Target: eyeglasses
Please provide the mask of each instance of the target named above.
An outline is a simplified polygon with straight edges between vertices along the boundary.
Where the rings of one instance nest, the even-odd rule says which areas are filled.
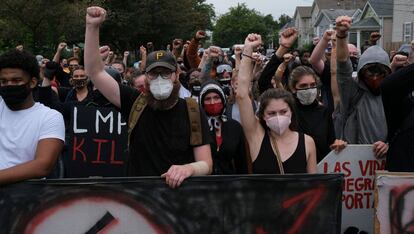
[[[161,73],[151,72],[151,71],[147,73],[146,74],[149,80],[153,80],[157,78],[158,78],[159,75],[162,79],[170,79],[173,73],[171,72],[165,72]]]
[[[232,68],[231,66],[226,64],[221,64],[223,65],[219,65],[216,69],[216,72],[219,74],[224,73],[226,70],[226,72],[230,72],[230,73],[232,72]]]

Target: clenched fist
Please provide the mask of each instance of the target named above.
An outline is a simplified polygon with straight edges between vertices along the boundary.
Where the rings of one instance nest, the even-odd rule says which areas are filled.
[[[105,21],[106,15],[106,10],[100,7],[94,6],[87,8],[86,20],[86,24],[88,25],[95,26],[99,26]]]

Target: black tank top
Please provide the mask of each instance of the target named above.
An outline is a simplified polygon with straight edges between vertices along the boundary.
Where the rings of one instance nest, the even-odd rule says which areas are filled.
[[[252,164],[253,174],[280,174],[280,173],[275,153],[274,153],[270,142],[270,138],[266,130],[259,153],[256,159]],[[295,151],[283,164],[284,172],[287,173],[307,173],[307,164],[304,134],[299,132],[299,137],[298,144]]]

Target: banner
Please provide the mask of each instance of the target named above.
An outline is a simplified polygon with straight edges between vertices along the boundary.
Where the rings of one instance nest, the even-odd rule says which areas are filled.
[[[377,159],[374,155],[372,145],[348,145],[343,151],[338,154],[334,152],[329,153],[318,165],[318,169],[320,173],[343,173],[345,176],[345,181],[343,189],[342,202],[342,232],[353,230],[358,232],[363,231],[370,233],[373,233],[374,229],[374,200],[375,178],[375,174],[377,170],[383,170],[385,167],[385,159]]]
[[[170,189],[161,178],[145,178],[95,179],[72,179],[41,181],[30,181],[0,188],[0,233],[26,233],[30,234],[59,233],[209,233],[255,233],[259,234],[274,233],[338,233],[340,229],[341,201],[341,185],[344,177],[338,174],[324,175],[319,174],[309,175],[263,176],[212,176],[191,178],[185,181],[180,188]]]
[[[69,149],[64,158],[65,177],[85,177],[94,176],[117,177],[124,175],[127,155],[127,126],[120,113],[113,108],[89,106],[75,106],[72,111],[72,116],[68,134],[69,138],[68,143]]]
[[[414,233],[414,173],[403,173],[382,171],[377,173],[376,184],[376,194],[377,192],[376,201],[376,226],[375,230],[377,234],[385,234]]]

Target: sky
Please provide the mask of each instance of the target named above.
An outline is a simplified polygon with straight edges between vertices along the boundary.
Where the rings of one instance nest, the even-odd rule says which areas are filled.
[[[215,8],[216,14],[218,16],[227,12],[230,7],[237,6],[237,3],[245,3],[249,9],[255,9],[264,15],[271,14],[277,20],[281,14],[286,14],[292,17],[294,13],[296,6],[311,6],[314,0],[206,0],[207,3],[213,4]]]

